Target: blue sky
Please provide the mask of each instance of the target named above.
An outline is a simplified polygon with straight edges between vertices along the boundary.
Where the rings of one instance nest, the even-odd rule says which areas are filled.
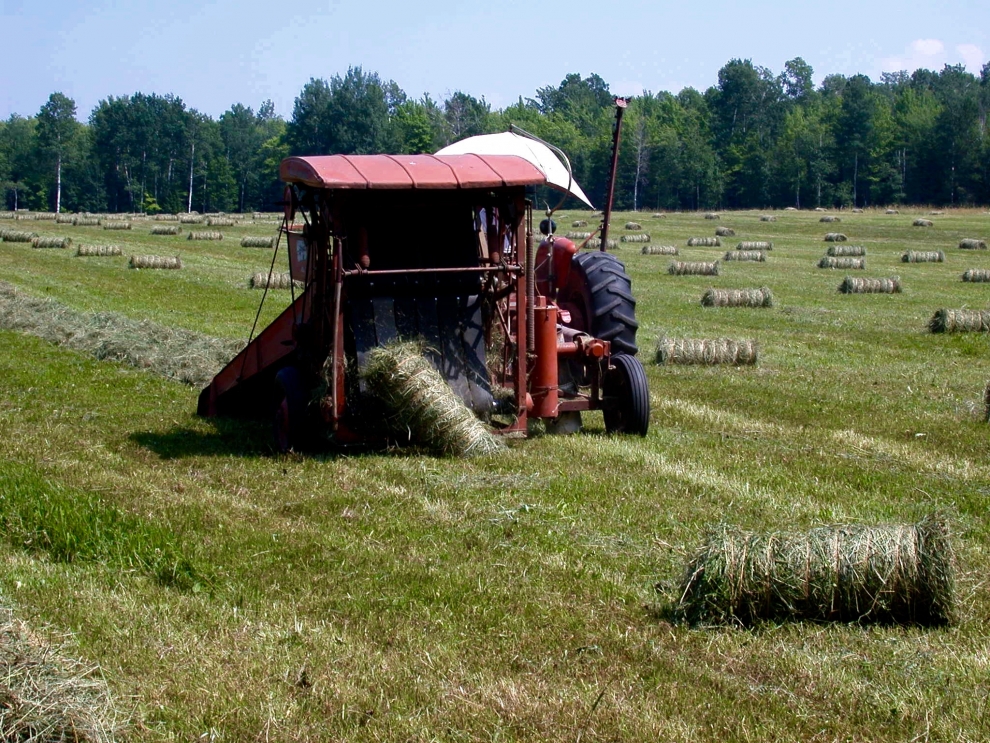
[[[6,60],[0,72],[0,117],[35,114],[53,91],[60,91],[76,100],[79,118],[84,121],[100,99],[139,92],[178,95],[189,106],[216,117],[238,102],[256,109],[264,99],[273,99],[278,113],[289,119],[296,95],[310,78],[327,78],[357,64],[395,82],[412,98],[427,93],[440,100],[459,90],[487,99],[496,109],[533,95],[539,86],[558,85],[567,73],[599,74],[617,95],[637,94],[643,90],[676,92],[688,86],[703,90],[716,83],[718,70],[731,58],[744,58],[780,73],[785,61],[801,55],[814,68],[816,83],[828,74],[866,74],[876,81],[881,72],[963,63],[975,75],[990,57],[990,2],[852,2],[811,3],[771,0],[680,2],[554,0],[475,3],[440,0],[389,0],[282,2],[247,0],[0,0],[0,17]]]

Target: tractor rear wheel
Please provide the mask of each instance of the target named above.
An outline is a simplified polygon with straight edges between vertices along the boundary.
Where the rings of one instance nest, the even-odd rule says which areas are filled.
[[[289,366],[280,370],[275,377],[275,408],[273,425],[275,446],[278,452],[286,453],[293,449],[298,449],[302,442],[303,419],[305,414],[304,397],[299,372],[295,367]]]
[[[620,354],[611,356],[612,368],[606,372],[603,382],[603,412],[606,431],[610,433],[624,433],[645,436],[648,430],[650,406],[649,389],[645,371],[639,360],[629,355]]]
[[[631,291],[631,280],[626,273],[624,265],[613,254],[598,251],[579,254],[572,259],[569,279],[558,293],[558,303],[571,314],[571,320],[567,325],[602,340],[610,341],[612,356],[626,354],[633,356],[637,353],[636,336],[638,324],[635,318],[635,300]]]

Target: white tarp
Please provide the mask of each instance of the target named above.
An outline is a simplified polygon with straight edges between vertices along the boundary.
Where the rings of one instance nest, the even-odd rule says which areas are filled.
[[[577,198],[594,210],[594,207],[577,182],[570,178],[567,169],[554,152],[545,145],[532,139],[510,132],[473,136],[454,143],[438,151],[435,155],[455,155],[466,154],[489,155],[515,155],[523,158],[539,169],[546,175],[548,184]]]

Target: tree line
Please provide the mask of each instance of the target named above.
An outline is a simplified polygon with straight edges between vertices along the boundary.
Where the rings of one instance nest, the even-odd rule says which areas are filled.
[[[34,116],[0,120],[0,206],[11,209],[111,212],[249,211],[274,209],[281,196],[277,165],[285,156],[310,154],[427,153],[470,135],[504,131],[513,123],[558,146],[570,156],[576,180],[600,203],[605,191],[614,111],[613,94],[601,76],[572,74],[498,111],[482,98],[458,91],[443,101],[408,97],[395,82],[353,66],[345,74],[309,81],[296,98],[290,120],[282,119],[267,100],[256,111],[237,102],[216,120],[188,107],[175,95],[138,94],[102,99],[83,124],[77,120],[74,100],[55,92]],[[964,205],[990,203],[990,139],[987,135],[987,113],[990,108],[990,62],[977,77],[959,66],[883,74],[877,83],[862,75],[830,75],[816,88],[811,65],[796,57],[778,75],[747,60],[732,59],[719,70],[718,83],[703,93],[688,87],[676,94],[646,92],[629,100],[617,177],[616,206],[625,209],[832,207],[902,204]]]

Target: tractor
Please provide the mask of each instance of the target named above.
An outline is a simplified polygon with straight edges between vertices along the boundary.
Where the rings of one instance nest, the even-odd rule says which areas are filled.
[[[549,186],[590,203],[573,179],[564,153],[518,131],[467,139],[433,155],[333,155],[286,158],[279,171],[286,186],[280,240],[284,235],[294,287],[290,305],[249,343],[199,394],[199,415],[251,415],[263,410],[273,417],[276,447],[281,451],[313,447],[318,426],[335,444],[373,444],[383,438],[382,421],[361,377],[367,354],[376,347],[400,340],[419,340],[427,357],[470,410],[505,434],[526,434],[531,421],[544,420],[549,431],[570,432],[579,429],[581,411],[602,410],[606,431],[645,435],[649,424],[649,393],[644,370],[637,358],[635,301],[624,265],[606,250],[623,101],[618,99],[613,137],[612,168],[600,232],[601,249],[589,251],[554,233],[553,209],[547,208],[539,244],[534,238],[533,188]]]

